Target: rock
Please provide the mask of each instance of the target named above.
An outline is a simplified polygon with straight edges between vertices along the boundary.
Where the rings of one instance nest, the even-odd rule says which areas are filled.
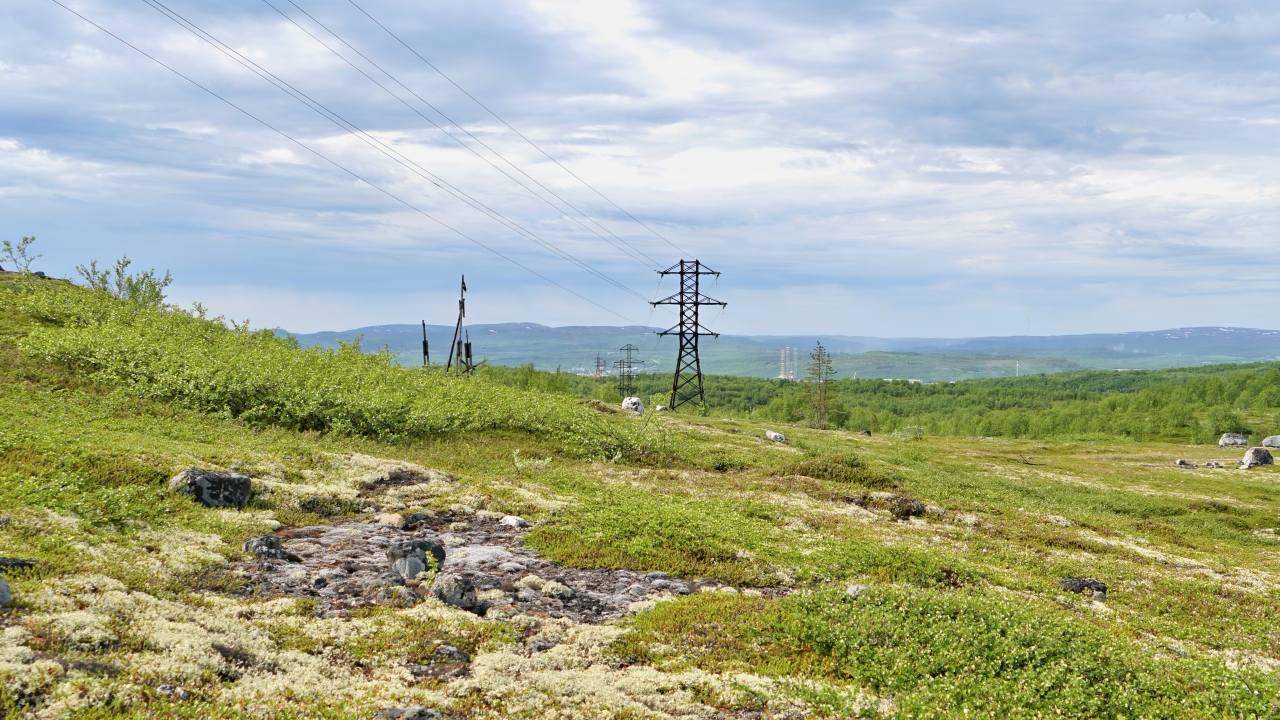
[[[191,496],[208,507],[242,507],[249,501],[251,494],[251,482],[249,478],[239,474],[196,469],[192,468],[184,471],[172,479],[169,484],[171,490]]]
[[[872,435],[872,431],[864,429],[856,432],[855,434],[869,437]]]
[[[652,571],[644,575],[645,578],[651,580],[664,580],[669,578],[669,575],[667,573],[660,571]]]
[[[540,653],[549,650],[557,645],[557,643],[543,638],[533,638],[526,644],[526,648],[532,653]]]
[[[783,443],[787,442],[787,437],[780,433],[766,429],[765,434],[766,438],[772,441]]]
[[[1260,447],[1255,447],[1248,450],[1241,462],[1241,467],[1245,469],[1260,465],[1271,465],[1275,463],[1270,452],[1266,448]]]
[[[190,693],[186,690],[178,686],[169,683],[165,683],[157,686],[157,692],[168,697],[174,701],[184,701],[190,698]]]
[[[247,553],[260,557],[266,557],[280,559],[284,557],[283,545],[280,538],[274,535],[267,534],[250,538],[243,543],[243,550]]]
[[[1076,577],[1069,577],[1060,581],[1059,585],[1062,590],[1069,592],[1078,593],[1089,591],[1093,592],[1093,600],[1100,602],[1105,602],[1106,594],[1106,584],[1094,578]]]
[[[642,415],[645,410],[642,400],[638,397],[628,397],[623,399],[622,404],[622,408],[627,411],[635,412]]]
[[[1183,459],[1178,459],[1175,461],[1175,465],[1181,467],[1191,467],[1193,466]]]
[[[522,528],[529,527],[529,523],[521,517],[510,515],[502,517],[499,521],[500,525],[513,528]]]
[[[12,592],[6,581],[2,578],[0,578],[0,608],[4,608],[9,606],[12,600]]]
[[[379,710],[374,716],[374,720],[439,720],[442,716],[438,711],[420,706],[411,706],[403,709],[390,707]]]
[[[1280,448],[1280,435],[1266,437],[1262,442],[1262,446],[1269,448]]]
[[[901,520],[916,516],[924,515],[927,510],[926,504],[919,500],[905,496],[896,496],[889,502],[889,509],[894,518]]]
[[[405,528],[407,529],[416,528],[426,523],[429,523],[432,518],[430,514],[418,512],[420,513],[413,513],[405,518]]]
[[[399,529],[404,529],[407,523],[406,519],[402,515],[395,513],[385,513],[378,516],[377,522],[381,524],[390,526]]]
[[[847,587],[846,590],[846,595],[853,599],[857,599],[862,594],[870,590],[870,588],[865,585],[855,584]]]
[[[0,557],[0,568],[15,569],[24,569],[33,567],[39,563],[37,561],[14,558]],[[0,521],[0,525],[4,524]]]
[[[471,660],[468,655],[453,645],[446,644],[442,644],[435,650],[435,655],[449,662],[456,662],[469,663]]]
[[[655,412],[670,412],[670,410],[667,406],[663,405],[659,405],[655,407]]]
[[[427,562],[426,556],[429,552],[435,562],[434,567],[438,569],[443,567],[446,555],[443,545],[435,541],[423,539],[409,541],[392,544],[386,552],[389,563],[393,565],[399,559],[411,556],[416,557],[426,568]]]
[[[1243,447],[1248,445],[1248,438],[1244,435],[1236,433],[1224,433],[1221,437],[1218,443],[1220,447]]]
[[[391,569],[406,581],[416,579],[418,574],[426,571],[426,567],[422,559],[414,555],[399,558],[391,563]]]
[[[437,577],[430,590],[431,595],[446,604],[470,610],[476,609],[479,604],[476,597],[476,592],[472,581],[464,577],[450,573],[441,573]]]

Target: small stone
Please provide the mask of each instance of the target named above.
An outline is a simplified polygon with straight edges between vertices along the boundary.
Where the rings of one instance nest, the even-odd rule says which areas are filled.
[[[474,609],[478,606],[475,587],[470,579],[450,573],[441,573],[436,579],[430,591],[432,596],[447,604],[469,610]]]
[[[1107,586],[1102,582],[1094,578],[1076,577],[1069,577],[1060,581],[1059,585],[1061,589],[1068,592],[1079,593],[1087,591],[1092,592],[1093,599],[1098,602],[1105,602]]]
[[[870,437],[873,433],[869,430],[865,429],[856,432],[855,434]]]
[[[274,535],[267,534],[253,537],[245,541],[242,547],[245,552],[260,557],[267,557],[281,559],[284,555],[283,546],[280,538]]]
[[[172,479],[169,484],[170,490],[189,495],[208,507],[242,507],[249,501],[251,494],[251,482],[248,477],[233,473],[212,471],[193,468],[183,471]]]
[[[0,578],[0,608],[8,607],[12,601],[12,592],[7,582],[2,578]]]
[[[499,570],[509,573],[524,571],[526,566],[517,562],[503,562],[497,566]]]
[[[670,412],[670,410],[667,406],[663,405],[657,405],[654,412]]]
[[[667,573],[660,571],[654,571],[645,574],[644,577],[650,580],[666,579],[670,577]]]
[[[168,697],[174,701],[184,701],[190,698],[190,693],[186,690],[178,686],[167,683],[157,686],[157,692]]]
[[[526,644],[526,648],[528,649],[533,653],[540,653],[549,650],[557,645],[557,643],[543,638],[533,638]]]
[[[439,720],[442,716],[438,711],[418,705],[402,709],[392,707],[380,709],[374,716],[374,720]]]
[[[509,515],[502,517],[499,521],[500,525],[512,528],[522,528],[529,527],[529,522],[518,516]]]
[[[399,529],[403,529],[406,524],[406,520],[402,515],[395,513],[385,513],[378,516],[377,521],[380,524],[387,525]]]
[[[862,594],[870,590],[869,586],[858,584],[847,586],[846,591],[846,595],[854,599],[856,599]]]
[[[425,568],[427,564],[427,553],[435,560],[435,569],[443,567],[446,557],[445,549],[440,543],[430,540],[420,539],[410,541],[391,544],[386,552],[389,563],[393,564],[398,559],[411,556],[418,558]]]
[[[471,658],[465,653],[455,646],[447,644],[442,644],[436,649],[435,654],[443,659],[452,662],[458,662],[467,663],[471,662]]]
[[[1244,435],[1236,433],[1224,433],[1221,437],[1218,443],[1220,447],[1244,447],[1248,445],[1248,438]]]
[[[776,442],[783,443],[787,442],[787,437],[781,433],[770,430],[766,430],[765,435],[767,439]]]
[[[1241,467],[1245,469],[1260,465],[1273,465],[1274,461],[1270,451],[1263,447],[1255,447],[1248,450],[1241,462]]]
[[[426,571],[426,567],[422,559],[411,554],[410,556],[402,557],[391,563],[391,570],[396,573],[405,580],[416,579],[418,574]]]
[[[905,496],[896,496],[890,503],[890,511],[893,516],[900,520],[904,520],[908,518],[924,515],[927,509],[924,503],[919,500]]]
[[[642,400],[638,397],[628,397],[623,399],[622,404],[623,410],[634,412],[643,416],[645,409]]]
[[[432,516],[428,514],[418,512],[420,513],[413,513],[405,518],[405,527],[417,527],[429,522]]]
[[[1182,459],[1176,459],[1175,466],[1186,467],[1190,465],[1186,460]]]
[[[1262,446],[1269,448],[1280,448],[1280,435],[1275,435],[1265,438],[1262,442]]]

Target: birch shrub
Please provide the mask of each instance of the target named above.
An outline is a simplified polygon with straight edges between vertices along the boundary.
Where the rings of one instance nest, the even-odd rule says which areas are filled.
[[[174,306],[152,307],[115,298],[105,292],[54,282],[27,282],[0,298],[42,322],[17,344],[20,351],[35,359],[65,366],[96,381],[123,388],[139,396],[169,402],[254,424],[370,437],[385,442],[486,430],[514,430],[563,441],[569,450],[580,457],[616,460],[647,455],[654,450],[641,432],[624,422],[578,406],[572,397],[516,390],[482,378],[459,378],[437,371],[399,368],[389,352],[364,353],[356,341],[334,350],[319,348],[300,349],[292,339],[278,337],[270,330],[250,330],[248,324],[207,318],[201,306],[186,312]]]

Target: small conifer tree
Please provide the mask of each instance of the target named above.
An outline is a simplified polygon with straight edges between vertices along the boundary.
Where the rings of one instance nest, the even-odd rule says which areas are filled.
[[[808,419],[813,426],[822,429],[827,427],[831,414],[833,399],[832,381],[835,374],[830,353],[818,342],[814,351],[810,354],[811,360],[809,365],[804,387]]]

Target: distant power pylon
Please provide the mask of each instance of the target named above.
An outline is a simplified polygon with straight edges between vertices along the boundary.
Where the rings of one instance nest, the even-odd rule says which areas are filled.
[[[618,372],[618,391],[621,398],[633,397],[635,390],[635,376],[637,372],[637,367],[643,367],[644,360],[633,360],[633,354],[639,349],[629,344],[620,349],[619,353],[625,353],[625,358],[615,361],[614,365]]]
[[[707,269],[696,259],[692,261],[680,260],[678,264],[658,273],[662,275],[680,275],[680,292],[650,305],[677,305],[679,309],[679,324],[658,334],[662,336],[678,334],[680,347],[674,375],[670,404],[672,411],[687,402],[705,403],[705,398],[700,363],[698,338],[702,335],[719,336],[699,325],[699,308],[703,305],[717,305],[725,308],[726,303],[717,301],[700,293],[700,276],[705,275],[714,275],[718,277],[720,273]]]
[[[604,377],[608,375],[607,367],[607,363],[603,356],[599,353],[597,353],[594,376],[599,377]]]
[[[450,349],[450,358],[445,371],[452,369],[455,374],[470,374],[472,367],[472,350],[468,332],[464,341],[462,326],[465,315],[465,293],[467,289],[465,282],[465,276],[462,276],[459,304],[459,313]],[[424,341],[424,355],[425,353],[425,339]]]

